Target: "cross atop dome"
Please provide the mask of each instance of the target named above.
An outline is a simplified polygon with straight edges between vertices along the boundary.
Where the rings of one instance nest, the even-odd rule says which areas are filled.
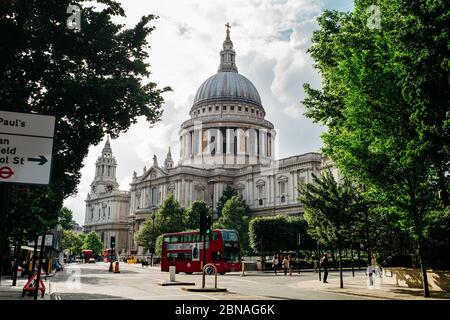
[[[230,39],[229,34],[230,34],[230,30],[228,30],[232,27],[231,26],[228,21],[225,25],[227,28],[226,32],[227,34],[227,39]]]
[[[230,38],[230,31],[231,25],[227,22],[225,25],[227,29],[226,30],[226,38],[223,43],[223,47],[220,53],[220,65],[218,71],[219,72],[238,72],[235,62],[235,58],[236,54],[233,48],[233,43]]]

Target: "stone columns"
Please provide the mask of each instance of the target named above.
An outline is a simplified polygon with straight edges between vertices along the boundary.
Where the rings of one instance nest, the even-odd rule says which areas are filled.
[[[299,202],[297,200],[297,195],[298,191],[297,193],[298,181],[298,171],[294,171],[293,174],[293,181],[294,193],[293,202],[295,203]]]
[[[194,198],[193,193],[193,180],[190,180],[189,183],[189,202],[190,204],[194,201],[193,196]]]

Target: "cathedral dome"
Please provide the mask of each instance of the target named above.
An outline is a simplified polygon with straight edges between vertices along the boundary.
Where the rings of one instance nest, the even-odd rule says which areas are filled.
[[[205,103],[219,101],[234,101],[248,103],[262,107],[260,96],[256,88],[250,80],[235,71],[223,71],[216,74],[207,79],[199,88],[195,96],[193,104],[196,105],[205,102]]]

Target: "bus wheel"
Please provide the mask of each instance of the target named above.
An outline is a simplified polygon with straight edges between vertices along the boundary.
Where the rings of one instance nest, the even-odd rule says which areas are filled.
[[[220,272],[220,275],[225,275],[225,272]]]

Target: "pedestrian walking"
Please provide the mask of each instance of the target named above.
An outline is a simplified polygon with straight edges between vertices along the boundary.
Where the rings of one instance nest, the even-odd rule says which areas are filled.
[[[272,265],[273,270],[274,268],[275,275],[277,275],[277,271],[279,260],[278,262],[278,257],[276,254],[273,256]]]
[[[284,275],[287,275],[287,273],[289,266],[289,262],[287,256],[284,256],[284,258],[282,262],[282,264],[284,271]]]
[[[293,262],[291,255],[289,255],[288,258],[288,263],[289,275],[292,276]]]
[[[328,263],[329,263],[328,259],[328,255],[326,252],[322,258],[321,258],[320,262],[320,266],[323,268],[324,272],[323,283],[329,283],[327,282],[328,270]]]

